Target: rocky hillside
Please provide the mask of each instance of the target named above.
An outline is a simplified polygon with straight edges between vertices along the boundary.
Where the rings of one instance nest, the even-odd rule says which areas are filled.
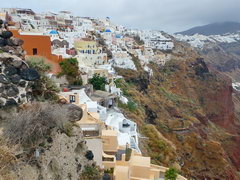
[[[214,23],[202,26],[195,27],[185,31],[176,33],[176,34],[189,35],[200,34],[209,36],[210,35],[222,35],[228,33],[235,33],[240,31],[240,23],[236,22],[222,22],[220,23]]]
[[[240,70],[239,72],[240,62],[240,53],[239,55],[240,40],[239,27],[236,31],[231,30],[231,25],[225,27],[229,28],[229,30],[225,31],[224,35],[216,30],[214,35],[203,35],[204,33],[195,34],[196,32],[194,34],[190,35],[184,35],[178,34],[174,36],[178,39],[178,40],[187,42],[188,43],[194,47],[205,59],[206,63],[210,66],[230,77],[234,81],[240,81],[239,77]]]
[[[208,64],[219,71],[222,72],[230,77],[234,81],[240,81],[239,75],[240,73],[240,56],[239,52],[240,48],[240,44],[239,42],[236,42],[232,43],[210,43],[206,45],[205,45],[203,49],[199,51],[205,58]]]
[[[172,53],[172,58],[163,68],[153,63],[149,65],[153,70],[153,76],[149,76],[140,66],[138,60],[135,60],[136,67],[138,67],[138,71],[117,69],[119,74],[125,77],[125,81],[116,83],[123,89],[124,94],[132,100],[133,104],[126,106],[122,106],[127,116],[136,121],[141,129],[141,149],[143,153],[150,155],[155,163],[167,166],[173,166],[181,170],[182,174],[191,179],[239,179],[240,163],[239,159],[240,153],[239,148],[239,140],[240,136],[239,125],[239,119],[235,116],[235,112],[232,93],[233,93],[231,82],[229,78],[213,70],[207,66],[204,60],[190,47],[181,43],[176,43],[176,47]],[[240,100],[236,96],[234,102]]]
[[[0,179],[6,180],[13,179],[19,180],[23,179],[30,180],[47,179],[45,180],[68,179],[85,179],[89,177],[93,177],[98,175],[98,168],[93,160],[93,153],[88,150],[80,129],[74,122],[82,118],[82,109],[74,105],[62,105],[46,103],[34,103],[24,106],[19,112],[15,112],[8,108],[8,111],[1,111],[1,124],[2,132],[0,138]],[[95,172],[97,174],[91,174],[91,172]]]

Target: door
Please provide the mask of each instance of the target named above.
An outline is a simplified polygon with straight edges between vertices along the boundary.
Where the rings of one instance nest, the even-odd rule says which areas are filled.
[[[69,101],[70,99],[70,103],[72,103],[76,102],[76,100],[75,96],[71,95],[70,94]]]

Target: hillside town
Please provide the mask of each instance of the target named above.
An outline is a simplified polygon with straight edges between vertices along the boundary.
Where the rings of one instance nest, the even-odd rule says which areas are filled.
[[[137,123],[126,117],[126,116],[117,105],[121,104],[126,105],[133,102],[124,93],[122,89],[115,83],[123,78],[117,74],[116,68],[136,70],[137,68],[133,58],[138,58],[140,61],[140,65],[149,76],[153,76],[153,70],[148,66],[151,61],[163,66],[171,57],[169,53],[174,47],[174,42],[170,36],[160,31],[149,31],[133,29],[129,29],[123,26],[114,24],[109,17],[103,19],[74,16],[70,11],[61,11],[57,13],[50,12],[44,13],[37,13],[30,9],[10,8],[0,9],[0,19],[8,25],[7,29],[12,32],[14,37],[18,38],[24,41],[22,46],[25,52],[26,57],[33,57],[37,56],[44,57],[51,66],[51,71],[46,75],[55,82],[60,90],[59,94],[59,100],[64,104],[73,104],[79,107],[83,110],[83,116],[77,123],[81,129],[88,148],[94,154],[94,160],[99,167],[106,170],[113,169],[113,176],[115,180],[163,180],[168,167],[159,166],[151,163],[151,158],[143,156],[141,152],[138,129]],[[65,77],[58,76],[61,71],[60,63],[67,59],[76,58],[81,78],[82,84],[73,85],[69,83]],[[105,77],[107,84],[100,90],[96,90],[88,81],[96,76]],[[185,180],[184,176],[178,175],[177,180]],[[0,47],[6,42],[0,41]]]
[[[203,49],[205,45],[213,43],[236,43],[240,41],[240,34],[238,33],[225,33],[227,34],[219,35],[208,35],[210,36],[199,34],[189,35],[187,35],[177,34],[173,36],[180,41],[183,41],[188,43],[193,47]]]

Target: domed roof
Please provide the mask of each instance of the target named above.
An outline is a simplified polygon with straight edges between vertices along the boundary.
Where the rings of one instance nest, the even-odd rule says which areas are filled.
[[[105,32],[111,32],[111,30],[110,29],[106,29]]]
[[[122,35],[118,34],[114,37],[119,38],[121,38],[121,36]]]
[[[59,33],[55,30],[53,30],[49,32],[49,34],[53,34],[54,35]]]

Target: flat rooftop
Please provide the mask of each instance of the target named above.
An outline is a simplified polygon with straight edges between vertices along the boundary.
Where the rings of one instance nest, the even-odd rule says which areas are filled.
[[[151,163],[150,162],[150,157],[136,156],[132,155],[134,156],[131,156],[131,160],[130,160],[132,165],[139,166],[150,167]]]
[[[117,131],[113,130],[102,130],[102,136],[117,136]]]

